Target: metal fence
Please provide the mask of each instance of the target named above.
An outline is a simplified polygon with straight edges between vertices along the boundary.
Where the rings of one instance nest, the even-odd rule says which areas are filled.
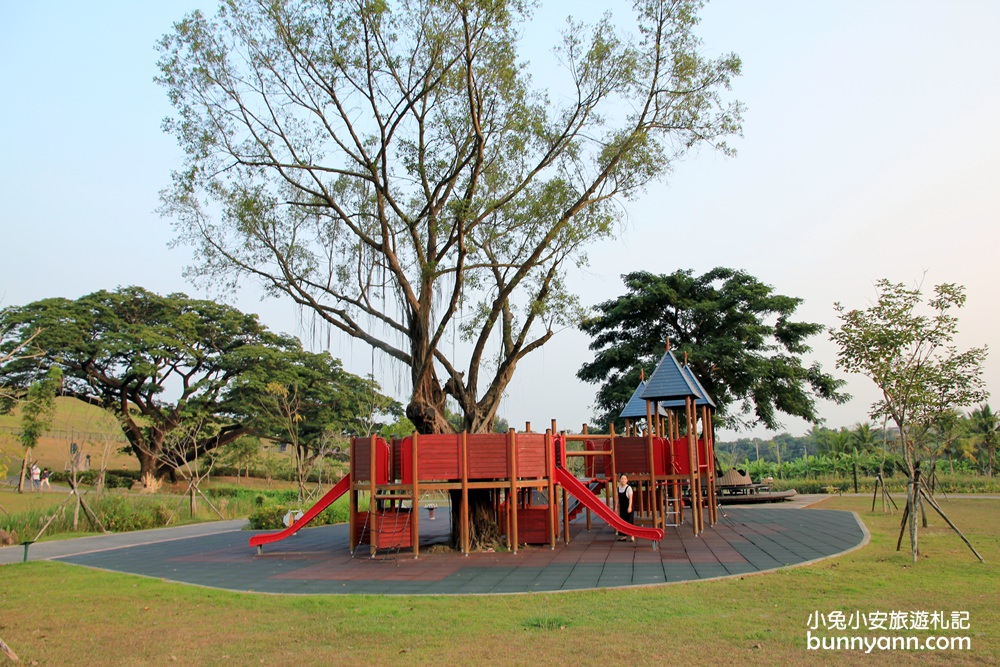
[[[105,432],[95,431],[88,431],[73,429],[62,429],[54,428],[46,431],[44,435],[49,438],[62,439],[71,442],[85,443],[88,442],[104,442],[107,438],[113,442],[128,443],[123,433],[119,432],[110,434]],[[20,435],[22,429],[9,426],[0,426],[0,433],[4,433],[16,438]]]

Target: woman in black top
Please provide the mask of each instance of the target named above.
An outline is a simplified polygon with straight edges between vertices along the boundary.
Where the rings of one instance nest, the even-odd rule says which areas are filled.
[[[617,498],[619,515],[622,520],[628,523],[633,523],[633,491],[631,487],[628,483],[627,475],[621,474],[617,490]],[[618,541],[625,541],[625,536],[621,535]],[[633,535],[632,542],[635,539]]]

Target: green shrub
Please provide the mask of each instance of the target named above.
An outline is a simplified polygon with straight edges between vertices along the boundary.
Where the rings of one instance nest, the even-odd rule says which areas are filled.
[[[128,489],[139,479],[139,475],[138,471],[128,470],[105,471],[105,488],[111,489],[118,488]],[[93,470],[77,472],[77,480],[79,484],[87,486],[94,486],[101,471]],[[68,483],[69,473],[63,471],[53,473],[51,478],[53,482],[64,484]]]
[[[283,521],[286,514],[290,511],[305,511],[312,506],[312,502],[298,503],[293,500],[289,502],[284,502],[276,504],[264,504],[257,507],[251,512],[248,518],[249,523],[248,528],[254,530],[268,530],[281,529],[285,527]],[[349,519],[349,502],[346,497],[342,497],[319,513],[309,524],[313,526],[346,523]],[[366,508],[362,507],[362,512]]]
[[[290,509],[284,505],[265,505],[257,509],[250,514],[248,518],[249,524],[249,529],[256,530],[272,530],[284,528],[283,518]]]
[[[209,497],[228,498],[237,498],[248,493],[256,494],[257,492],[242,488],[237,486],[223,485],[216,486],[212,486],[204,490]]]
[[[110,472],[106,473],[104,482],[105,488],[112,489],[118,488],[127,489],[131,488],[133,484],[139,480],[138,473],[132,474],[123,471],[121,472]]]
[[[935,493],[976,493],[991,494],[1000,493],[1000,478],[989,478],[984,476],[964,474],[939,474],[931,479],[924,478],[925,483],[932,485]],[[837,476],[830,475],[815,478],[793,477],[782,479],[775,479],[771,486],[776,491],[794,489],[799,493],[806,494],[827,492],[834,487],[838,487],[842,492],[854,492],[854,484],[853,475]],[[883,483],[887,491],[894,493],[906,493],[908,478],[898,475],[883,477]],[[858,492],[864,494],[874,493],[876,486],[876,476],[858,476]]]
[[[349,520],[349,507],[348,503],[340,502],[336,502],[325,509],[312,521],[318,525],[326,525],[331,524],[344,523]]]
[[[106,529],[112,532],[123,532],[148,529],[164,525],[169,513],[161,504],[150,499],[127,498],[120,495],[104,494],[91,506],[100,518]]]

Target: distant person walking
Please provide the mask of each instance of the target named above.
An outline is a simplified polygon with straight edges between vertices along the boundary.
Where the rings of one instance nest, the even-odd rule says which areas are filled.
[[[40,477],[40,489],[42,487],[51,489],[50,481],[51,471],[47,467],[42,469]]]
[[[39,466],[38,468],[37,463],[32,463],[30,469],[30,476],[33,490],[40,491],[40,476],[41,472]]]

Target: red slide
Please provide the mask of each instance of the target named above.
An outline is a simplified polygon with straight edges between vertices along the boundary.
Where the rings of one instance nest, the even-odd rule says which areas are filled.
[[[561,485],[581,503],[594,512],[617,531],[632,536],[657,542],[663,540],[664,534],[663,529],[637,526],[624,521],[609,507],[585,485],[574,476],[561,467],[555,467],[556,474],[555,481]]]
[[[279,532],[254,535],[249,541],[249,545],[259,547],[265,544],[282,540],[292,535],[307,524],[331,504],[349,490],[351,484],[349,473],[329,491],[312,507],[290,526]]]

